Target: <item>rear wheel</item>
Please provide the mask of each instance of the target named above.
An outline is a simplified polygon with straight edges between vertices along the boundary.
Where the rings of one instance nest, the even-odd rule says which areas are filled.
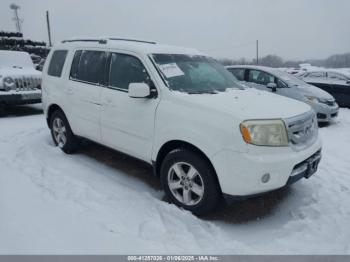
[[[59,110],[54,112],[51,117],[50,122],[51,134],[54,141],[55,145],[61,148],[61,150],[68,154],[72,153],[77,150],[78,144],[78,138],[74,135],[66,118],[63,112]]]
[[[206,159],[199,155],[191,151],[184,149],[177,149],[170,152],[165,158],[161,167],[161,177],[162,185],[170,201],[183,208],[192,212],[197,215],[203,215],[212,211],[217,207],[221,198],[221,192],[216,178],[216,174]]]

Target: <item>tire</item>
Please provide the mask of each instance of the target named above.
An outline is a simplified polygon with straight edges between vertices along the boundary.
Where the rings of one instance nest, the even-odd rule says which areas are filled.
[[[165,158],[161,166],[160,174],[162,186],[169,200],[178,206],[190,211],[196,215],[205,215],[215,210],[219,205],[222,196],[215,172],[206,159],[192,151],[185,149],[177,149],[170,152]]]
[[[73,133],[67,119],[62,111],[58,110],[51,115],[50,122],[50,126],[52,138],[56,146],[60,147],[62,151],[68,154],[74,153],[77,150],[79,142],[78,139]]]

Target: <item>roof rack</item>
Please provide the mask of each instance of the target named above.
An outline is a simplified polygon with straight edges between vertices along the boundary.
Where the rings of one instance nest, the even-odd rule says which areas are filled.
[[[144,43],[152,44],[156,44],[157,43],[153,41],[149,41],[141,40],[133,39],[117,38],[107,38],[110,40],[125,41],[135,42]]]
[[[81,39],[73,39],[63,40],[62,43],[75,42],[97,42],[100,44],[106,44],[107,42],[107,40],[124,41],[134,42],[152,44],[156,44],[156,42],[150,41],[139,40],[135,39],[117,38],[87,38],[83,39],[83,38]]]
[[[62,43],[77,42],[97,42],[101,44],[106,44],[107,42],[107,40],[105,39],[71,39],[67,40],[63,40]]]

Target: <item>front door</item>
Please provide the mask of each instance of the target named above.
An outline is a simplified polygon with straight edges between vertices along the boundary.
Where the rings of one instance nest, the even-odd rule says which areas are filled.
[[[152,82],[148,73],[145,67],[139,58],[131,55],[118,53],[111,53],[109,87],[103,89],[101,97],[102,106],[101,117],[101,122],[102,142],[105,144],[125,153],[129,154],[146,161],[150,161],[151,157],[155,119],[156,108],[160,98],[131,98],[128,94],[128,88],[130,83],[139,83],[143,82],[152,86]]]

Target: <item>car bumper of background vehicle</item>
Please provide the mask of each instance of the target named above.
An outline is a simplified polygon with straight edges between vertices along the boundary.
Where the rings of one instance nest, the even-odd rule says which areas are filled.
[[[295,172],[295,168],[302,163],[309,160],[317,153],[321,150],[321,142],[319,137],[314,144],[307,148],[299,152],[295,151],[289,147],[274,148],[250,146],[249,152],[245,153],[236,152],[229,150],[225,150],[215,154],[212,161],[218,176],[219,181],[223,194],[233,196],[233,198],[245,198],[275,190],[281,188],[306,176],[306,170],[301,170],[300,174]]]
[[[29,92],[24,92],[18,93],[12,92],[4,94],[0,93],[0,104],[5,105],[18,105],[29,104],[40,103],[41,101],[41,91],[37,91],[33,92],[27,91]]]
[[[329,122],[334,119],[338,116],[339,108],[339,106],[337,105],[332,107],[326,106],[321,106],[313,107],[317,114],[318,123],[319,122]]]

